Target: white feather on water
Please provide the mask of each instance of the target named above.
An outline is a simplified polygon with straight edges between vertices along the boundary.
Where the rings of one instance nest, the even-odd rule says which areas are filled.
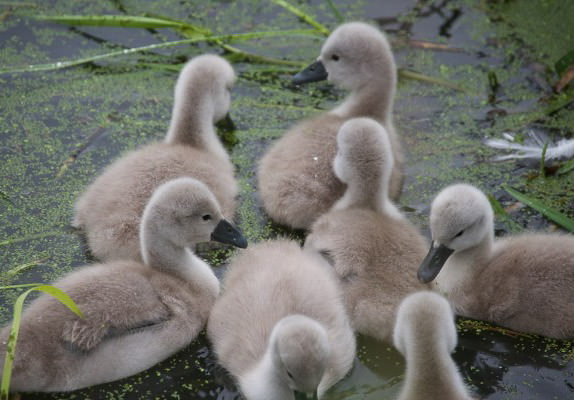
[[[526,159],[541,160],[545,143],[532,130],[528,133],[534,143],[529,145],[524,145],[513,142],[514,138],[511,134],[505,133],[502,135],[507,139],[486,139],[485,144],[490,147],[503,150],[516,150],[516,153],[498,156],[494,158],[494,161],[503,161],[511,159]],[[556,145],[548,145],[545,155],[545,160],[550,161],[568,159],[574,157],[574,139],[564,139],[557,142]]]

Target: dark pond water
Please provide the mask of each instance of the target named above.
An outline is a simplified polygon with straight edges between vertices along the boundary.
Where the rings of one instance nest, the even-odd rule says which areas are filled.
[[[408,176],[400,206],[426,234],[429,203],[438,189],[452,182],[465,181],[480,186],[509,212],[496,220],[497,235],[528,229],[553,230],[557,228],[534,211],[521,206],[500,187],[507,183],[542,199],[569,215],[574,217],[574,173],[541,178],[536,168],[515,162],[493,163],[494,152],[481,144],[485,136],[498,137],[508,131],[524,136],[531,128],[555,138],[571,137],[574,124],[571,102],[550,114],[543,111],[553,102],[551,87],[557,78],[552,66],[573,44],[574,1],[375,1],[335,2],[347,20],[371,20],[389,33],[399,66],[464,87],[466,91],[411,79],[400,79],[394,115],[408,154]],[[50,281],[92,260],[81,237],[69,227],[74,199],[102,168],[123,153],[166,134],[172,102],[172,90],[177,74],[172,67],[202,52],[222,53],[219,48],[199,44],[151,51],[54,71],[0,75],[0,285]],[[35,8],[15,7],[0,2],[0,69],[79,58],[120,49],[179,39],[179,35],[166,29],[155,30],[88,27],[71,28],[31,19],[37,14],[128,15],[161,14],[208,27],[215,33],[304,28],[309,26],[275,4],[263,1],[67,1],[49,0]],[[272,67],[236,62],[239,79],[234,90],[231,115],[236,129],[222,128],[238,171],[242,199],[236,220],[252,242],[284,234],[302,240],[302,232],[291,232],[270,222],[263,213],[255,189],[254,167],[266,148],[293,122],[334,105],[345,94],[324,83],[295,89],[288,80],[297,67]],[[574,350],[572,343],[513,333],[475,321],[459,320],[459,344],[454,357],[468,385],[480,397],[487,399],[565,399],[574,397]],[[239,399],[228,376],[214,363],[206,338],[202,335],[189,347],[148,371],[121,381],[67,394],[25,394],[25,399],[131,399],[146,398]],[[399,390],[405,363],[391,346],[360,337],[357,362],[350,376],[334,387],[327,399],[391,399]],[[286,37],[235,43],[236,47],[269,57],[280,57],[306,64],[317,56],[322,40]],[[332,29],[337,22],[325,1],[292,1]],[[222,276],[231,250],[205,248],[200,252]],[[9,322],[17,289],[0,292],[0,317]],[[489,84],[489,75],[495,77],[498,85]],[[564,94],[572,99],[572,87]]]

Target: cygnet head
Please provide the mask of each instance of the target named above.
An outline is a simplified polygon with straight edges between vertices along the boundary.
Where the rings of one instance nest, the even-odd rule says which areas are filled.
[[[328,359],[329,347],[326,331],[317,321],[302,315],[292,315],[282,319],[275,325],[271,337],[271,344],[274,348],[273,361],[280,379],[287,383],[291,390],[306,393],[316,393],[324,373]]]
[[[359,22],[351,22],[339,26],[326,40],[316,63],[312,64],[294,77],[293,82],[299,84],[317,81],[326,79],[339,86],[352,91],[379,80],[384,77],[392,81],[388,88],[394,89],[396,82],[396,67],[389,43],[384,35],[376,28],[367,24]]]
[[[438,274],[449,256],[456,251],[462,251],[473,248],[483,242],[487,237],[491,237],[493,233],[493,212],[487,197],[476,187],[466,184],[455,184],[444,189],[438,194],[431,205],[430,218],[430,230],[433,243],[429,252],[418,271],[419,280],[425,283],[432,281]]]
[[[335,174],[341,181],[347,184],[358,182],[362,184],[376,187],[380,185],[381,180],[388,183],[394,162],[389,139],[384,127],[374,120],[367,118],[357,118],[346,121],[341,127],[337,136],[337,145],[338,149],[333,166]]]
[[[446,299],[440,295],[429,291],[420,291],[407,296],[401,303],[398,309],[393,335],[394,346],[407,358],[408,351],[430,351],[435,347],[442,353],[451,354],[457,345],[457,334],[453,312],[450,305]]]
[[[140,236],[142,244],[142,249],[147,249],[152,242],[162,240],[170,243],[176,247],[189,247],[197,243],[213,240],[243,248],[247,247],[247,242],[239,230],[227,221],[222,214],[216,198],[204,183],[189,177],[182,177],[168,182],[158,187],[150,199],[143,213]],[[147,252],[143,250],[143,257],[146,262]]]
[[[217,122],[225,117],[229,110],[231,102],[231,97],[230,93],[236,78],[235,73],[231,65],[224,58],[211,54],[205,54],[194,58],[186,64],[180,73],[175,90],[175,109],[179,109],[180,103],[188,100],[196,103],[199,99],[208,99],[208,104],[203,105],[211,108],[213,112],[213,123]],[[192,98],[189,98],[192,92]]]

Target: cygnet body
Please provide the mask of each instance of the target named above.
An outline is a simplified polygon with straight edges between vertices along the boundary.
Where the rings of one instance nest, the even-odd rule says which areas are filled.
[[[215,197],[203,183],[191,178],[178,178],[162,185],[154,193],[145,209],[141,227],[144,264],[130,260],[125,260],[87,266],[71,273],[53,284],[72,298],[83,314],[82,319],[51,296],[43,295],[32,302],[22,315],[12,374],[11,391],[68,391],[120,379],[147,369],[190,343],[203,328],[219,291],[219,283],[209,266],[187,248],[196,243],[212,239],[242,247],[246,246],[245,238],[223,218]],[[11,326],[7,326],[0,333],[2,344],[0,359],[2,365]]]
[[[164,182],[182,176],[194,177],[207,185],[218,201],[225,216],[232,218],[235,212],[238,188],[234,178],[234,168],[212,125],[227,114],[230,104],[230,90],[235,78],[234,71],[227,61],[215,55],[203,55],[193,59],[182,69],[175,88],[175,99],[170,127],[164,142],[150,144],[127,154],[112,164],[89,186],[76,203],[73,225],[85,231],[89,247],[94,255],[101,260],[131,259],[141,261],[138,233],[143,209],[155,189]]]
[[[294,228],[308,229],[319,216],[328,210],[344,194],[345,186],[333,173],[332,162],[336,152],[336,137],[340,127],[346,120],[356,117],[370,117],[382,124],[387,130],[394,158],[389,188],[389,196],[395,200],[399,197],[403,179],[403,153],[393,125],[392,111],[396,85],[396,67],[390,47],[384,35],[375,28],[363,23],[354,22],[341,25],[329,37],[324,44],[317,62],[300,73],[294,80],[301,83],[324,79],[351,91],[349,96],[335,109],[299,123],[286,132],[272,147],[261,160],[258,174],[260,195],[267,213],[273,220]]]
[[[450,355],[455,349],[457,342],[457,334],[452,310],[447,300],[435,293],[428,291],[422,291],[410,295],[403,300],[399,307],[393,337],[394,345],[405,357],[407,364],[407,368],[403,385],[398,400],[471,400],[455,364]]]
[[[406,294],[426,288],[416,280],[416,271],[426,252],[426,242],[415,227],[402,215],[388,197],[388,189],[393,161],[393,155],[385,128],[372,119],[358,118],[347,121],[341,128],[337,138],[338,150],[334,163],[334,172],[347,186],[345,193],[329,212],[320,217],[313,225],[305,243],[305,248],[320,254],[329,260],[340,282],[346,308],[356,331],[386,341],[391,340],[397,306]]]
[[[473,318],[489,321],[512,329],[562,339],[574,337],[574,236],[564,234],[542,234],[530,233],[494,240],[493,225],[493,212],[487,197],[478,189],[468,184],[456,184],[443,189],[432,202],[430,217],[430,227],[433,244],[419,271],[419,279],[424,282],[434,281],[436,288],[450,300],[457,314]]]
[[[312,255],[304,253],[296,242],[284,240],[259,243],[249,248],[232,261],[223,282],[223,290],[213,309],[208,322],[207,333],[220,364],[236,378],[241,391],[248,400],[294,400],[294,391],[305,392],[317,392],[319,399],[327,389],[344,377],[352,365],[355,353],[355,338],[341,301],[337,283],[327,266]]]

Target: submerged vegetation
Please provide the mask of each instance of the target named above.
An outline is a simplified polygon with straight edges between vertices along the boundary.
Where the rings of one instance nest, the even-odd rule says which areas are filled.
[[[488,193],[497,217],[497,233],[558,229],[546,218],[571,231],[574,214],[574,161],[550,163],[491,162],[499,153],[482,145],[484,137],[498,138],[510,131],[518,141],[526,140],[529,129],[542,133],[548,142],[572,137],[574,129],[572,68],[574,64],[573,2],[547,1],[478,2],[469,0],[412,2],[385,14],[392,4],[314,0],[308,3],[291,0],[224,2],[155,2],[55,0],[49,6],[27,2],[0,2],[0,154],[3,161],[0,166],[0,253],[2,285],[52,281],[78,265],[92,261],[80,237],[68,227],[73,202],[80,191],[106,165],[121,154],[151,140],[161,139],[168,125],[176,74],[187,58],[206,52],[218,52],[233,62],[240,78],[233,92],[232,118],[235,126],[224,131],[242,190],[237,219],[249,240],[256,241],[279,235],[302,236],[270,222],[261,208],[254,177],[257,161],[270,143],[295,121],[332,106],[342,95],[326,83],[295,89],[289,82],[289,76],[317,57],[323,38],[342,20],[369,19],[387,31],[397,56],[401,80],[395,107],[396,124],[408,151],[408,177],[400,205],[420,228],[426,227],[429,203],[440,187],[460,180],[475,184]],[[572,343],[511,334],[484,323],[463,320],[458,322],[463,344],[456,357],[468,380],[485,398],[491,393],[538,393],[539,398],[566,397],[567,386],[549,385],[528,367],[529,361],[517,360],[510,354],[521,349],[540,365],[561,375],[561,367],[574,372]],[[207,398],[234,398],[222,388],[203,338],[190,348],[145,373],[114,384],[88,389],[80,397],[108,397],[143,396],[168,398],[200,393]],[[362,362],[378,374],[352,376],[332,398],[385,398],[395,392],[403,366],[390,348],[370,342],[360,353]],[[18,291],[4,289],[0,309],[4,322],[10,319],[12,305],[20,299]],[[211,264],[224,265],[232,251],[219,249],[204,254]],[[482,349],[486,338],[504,349]],[[478,354],[496,367],[480,364]]]

